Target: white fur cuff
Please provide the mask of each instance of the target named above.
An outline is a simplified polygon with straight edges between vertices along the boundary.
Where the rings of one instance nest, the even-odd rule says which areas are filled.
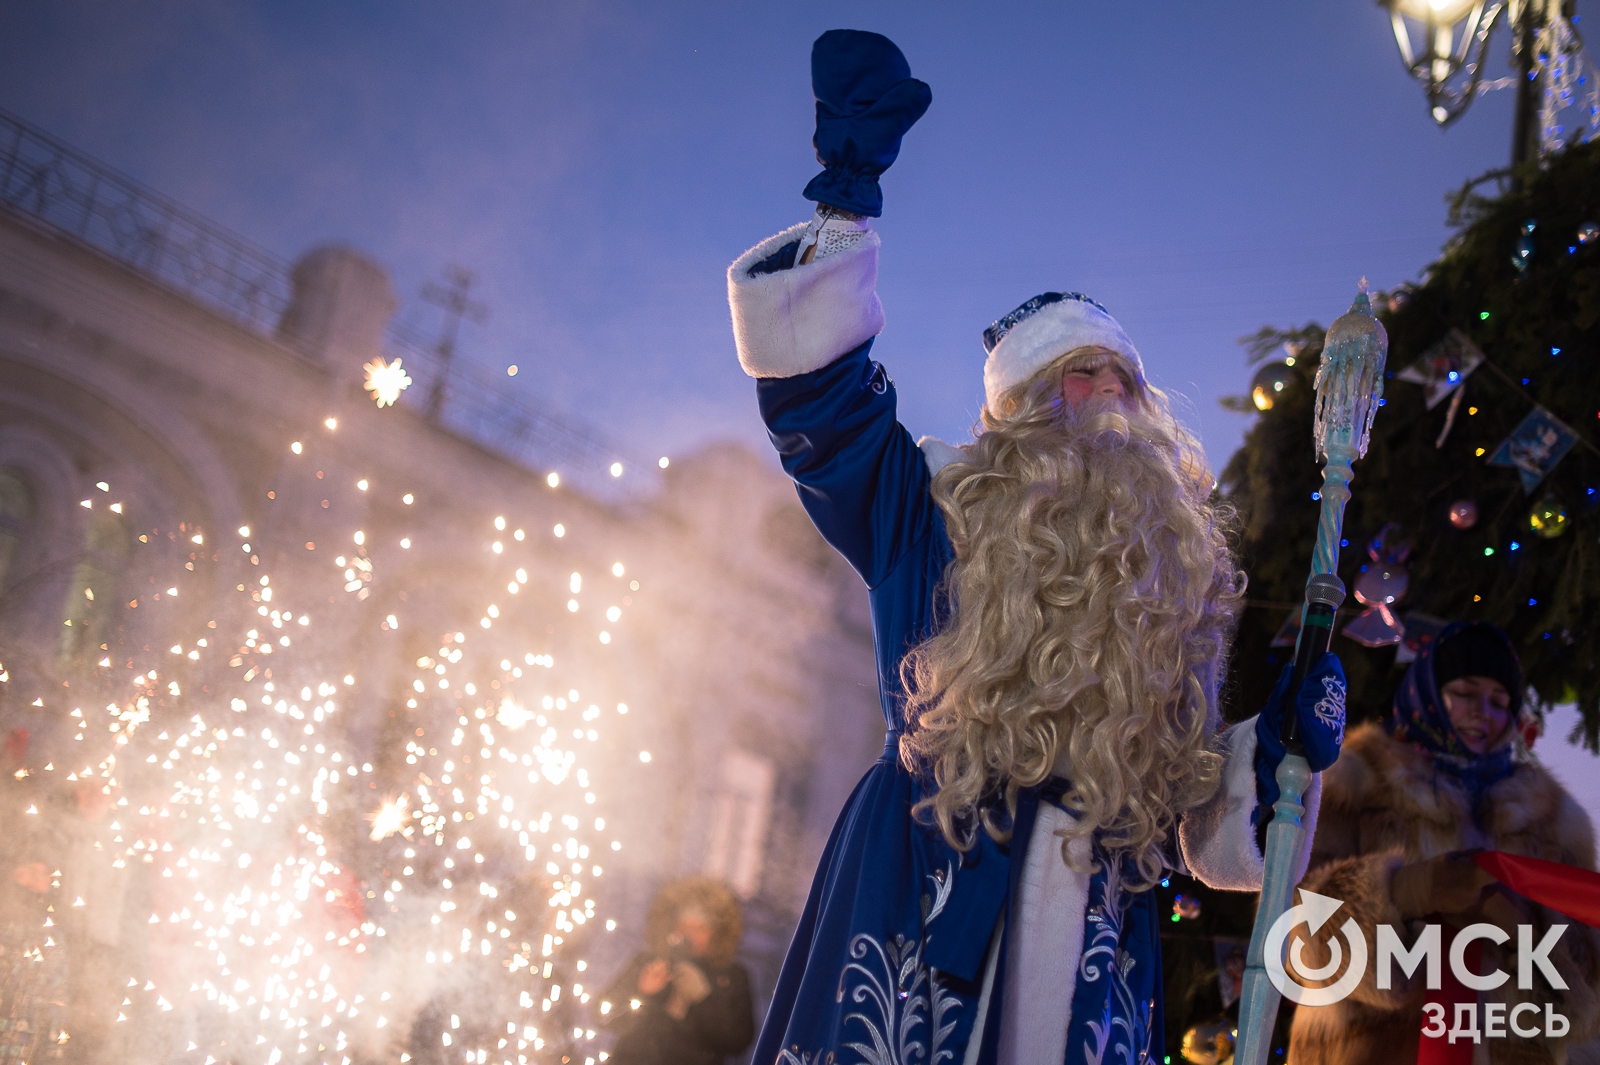
[[[1256,842],[1257,833],[1251,817],[1258,805],[1254,767],[1256,718],[1251,718],[1228,729],[1223,738],[1226,757],[1220,789],[1209,802],[1186,813],[1179,825],[1179,842],[1182,856],[1191,873],[1210,887],[1223,890],[1260,891],[1265,863]],[[1314,774],[1302,801],[1306,811],[1302,819],[1305,829],[1301,852],[1296,861],[1294,883],[1299,883],[1307,871],[1320,803],[1321,774]]]
[[[808,223],[801,223],[767,239],[739,257],[728,270],[728,289],[736,345],[742,368],[752,377],[789,377],[820,369],[881,332],[885,322],[883,310],[875,291],[880,240],[876,232],[868,230],[860,243],[850,250],[786,270],[752,276],[750,268],[804,234]]]
[[[968,461],[968,452],[962,447],[950,444],[931,435],[923,437],[917,442],[931,475],[936,475],[946,466],[956,462]]]

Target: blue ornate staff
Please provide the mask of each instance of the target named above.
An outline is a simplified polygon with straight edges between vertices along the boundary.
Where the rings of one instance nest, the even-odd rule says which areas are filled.
[[[1345,588],[1336,573],[1344,510],[1350,496],[1353,462],[1367,452],[1371,425],[1382,395],[1387,339],[1383,326],[1372,315],[1364,281],[1350,311],[1338,318],[1328,331],[1315,384],[1317,396],[1313,431],[1318,458],[1325,462],[1318,534],[1306,591],[1289,692],[1298,692],[1307,675],[1328,649],[1336,610],[1345,598]],[[1279,794],[1267,832],[1263,885],[1249,949],[1241,997],[1236,1065],[1265,1065],[1281,996],[1267,975],[1265,943],[1269,929],[1290,906],[1295,867],[1304,842],[1302,797],[1312,777],[1294,712],[1284,713],[1282,739],[1288,752],[1275,771]]]

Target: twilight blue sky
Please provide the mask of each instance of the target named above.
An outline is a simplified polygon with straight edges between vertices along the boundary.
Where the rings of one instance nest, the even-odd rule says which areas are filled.
[[[1508,158],[1511,94],[1486,96],[1454,129],[1440,133],[1399,62],[1385,14],[1370,0],[1109,4],[1072,0],[1035,4],[700,2],[431,3],[17,0],[0,8],[0,104],[288,258],[329,239],[361,246],[392,270],[404,320],[434,331],[438,314],[415,295],[447,260],[475,268],[491,319],[464,331],[463,352],[491,367],[522,366],[506,388],[533,391],[595,423],[637,455],[681,454],[706,440],[731,437],[764,447],[749,383],[735,366],[722,272],[743,248],[810,213],[798,193],[813,173],[808,56],[815,35],[835,25],[874,29],[894,37],[935,97],[887,178],[881,290],[890,323],[876,350],[899,384],[903,419],[913,432],[959,438],[977,415],[983,326],[1037,291],[1072,288],[1093,294],[1123,321],[1157,382],[1181,394],[1218,467],[1237,445],[1248,418],[1220,410],[1217,396],[1244,391],[1249,374],[1236,338],[1263,325],[1328,321],[1346,306],[1362,273],[1384,288],[1416,275],[1443,243],[1444,193]],[[1489,76],[1507,73],[1503,29]]]

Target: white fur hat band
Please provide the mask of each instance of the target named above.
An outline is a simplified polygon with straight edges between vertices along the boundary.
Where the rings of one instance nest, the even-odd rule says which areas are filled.
[[[1048,292],[1032,298],[987,328],[982,336],[988,357],[984,369],[986,400],[992,408],[1006,391],[1027,381],[1059,357],[1075,349],[1087,346],[1102,347],[1121,356],[1128,361],[1140,384],[1144,383],[1144,370],[1138,352],[1115,319],[1100,304],[1080,293]]]

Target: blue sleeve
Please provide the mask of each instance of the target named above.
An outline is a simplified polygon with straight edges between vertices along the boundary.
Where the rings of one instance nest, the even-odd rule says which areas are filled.
[[[759,408],[785,470],[796,483],[799,497],[823,537],[848,560],[871,590],[881,584],[907,552],[931,533],[936,507],[929,493],[931,476],[919,447],[897,420],[895,389],[882,365],[870,359],[871,339],[823,368],[793,377],[757,379]]]

